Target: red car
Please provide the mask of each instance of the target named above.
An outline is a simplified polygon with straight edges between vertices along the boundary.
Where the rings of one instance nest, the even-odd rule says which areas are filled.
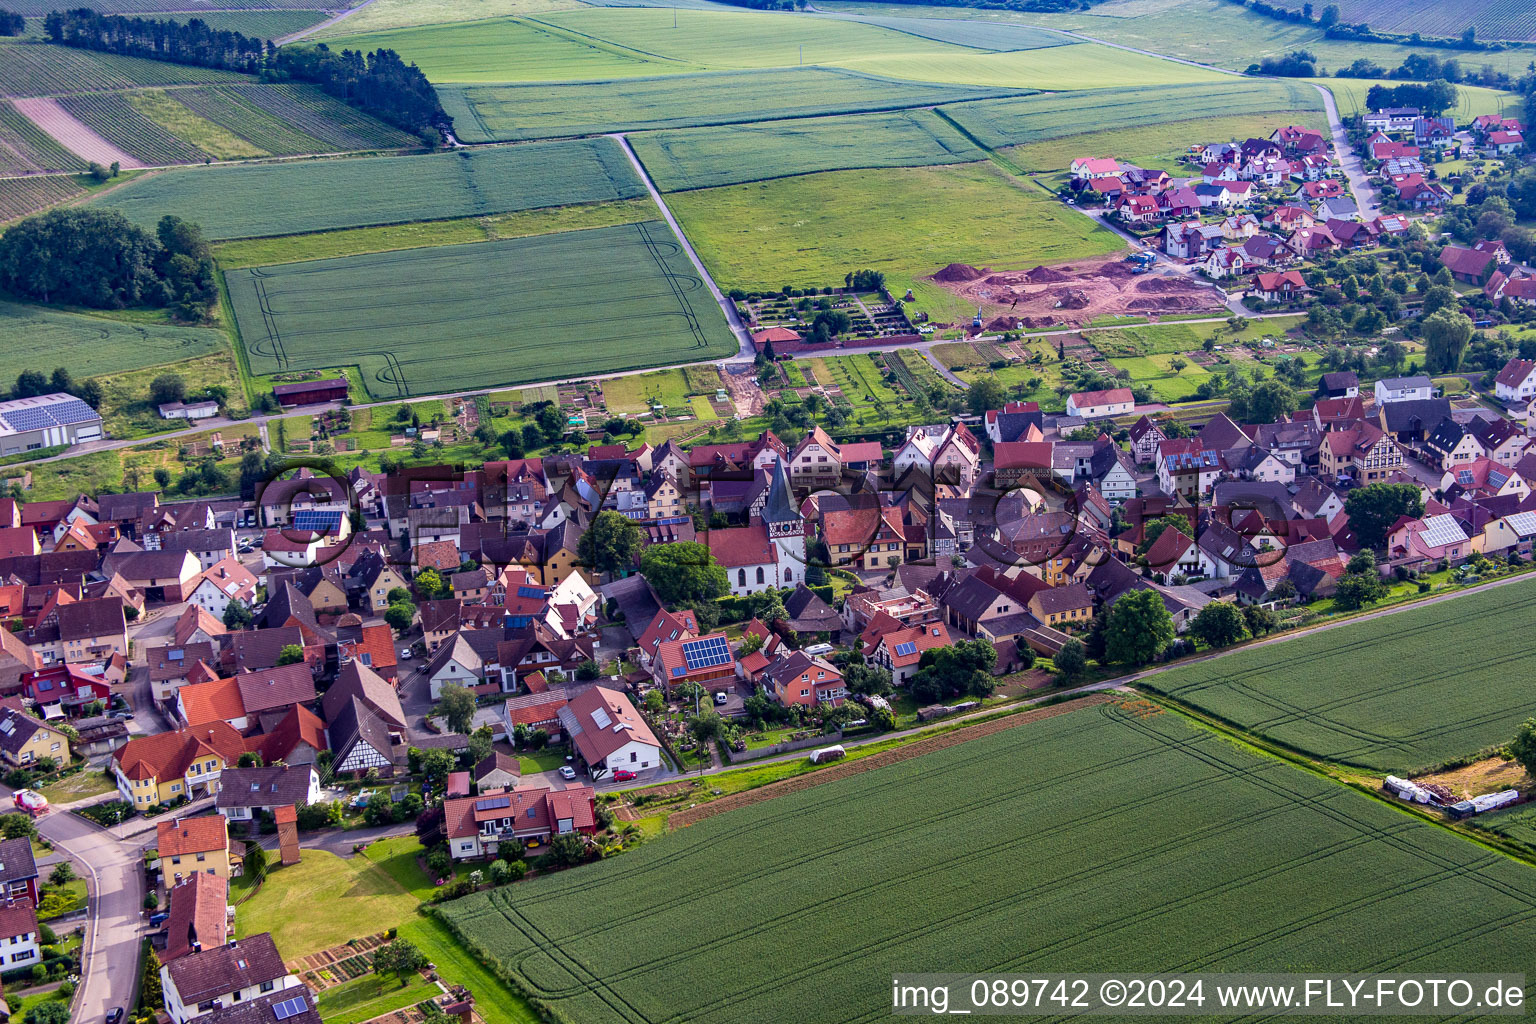
[[[614,781],[629,781],[634,780],[637,776],[633,771],[621,769],[614,771],[613,775]]]

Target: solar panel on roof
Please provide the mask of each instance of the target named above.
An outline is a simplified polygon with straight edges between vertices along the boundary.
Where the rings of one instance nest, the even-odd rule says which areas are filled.
[[[546,592],[542,587],[520,586],[517,591],[517,596],[531,599],[542,598],[547,596]]]
[[[672,668],[672,675],[675,677],[683,675],[689,670],[685,667],[680,666]]]
[[[295,511],[293,515],[293,528],[302,531],[324,532],[339,529],[342,514],[340,510],[323,510],[309,509]]]
[[[305,998],[301,996],[283,1000],[273,1005],[272,1010],[274,1016],[279,1022],[304,1013],[307,1008]]]
[[[687,642],[682,645],[682,651],[688,670],[694,670],[730,663],[731,654],[725,637],[710,637]]]
[[[50,406],[48,411],[59,424],[67,424],[87,421],[98,418],[96,411],[83,401],[75,400]]]
[[[510,806],[510,798],[505,796],[476,801],[475,807],[476,811],[492,810],[506,808]]]
[[[916,652],[917,646],[914,642],[906,642],[897,645],[895,652],[897,656],[906,656]]]

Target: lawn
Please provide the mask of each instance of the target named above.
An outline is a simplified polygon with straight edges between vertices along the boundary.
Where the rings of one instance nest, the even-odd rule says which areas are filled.
[[[377,399],[445,392],[724,357],[738,350],[724,317],[665,224],[651,220],[631,225],[229,271],[225,277],[253,374],[333,365],[339,348],[362,369],[363,383]]]
[[[209,239],[244,238],[494,214],[577,203],[635,198],[646,192],[618,144],[610,139],[583,139],[516,147],[502,147],[453,153],[235,165],[169,171],[147,176],[103,196],[98,202],[120,210],[136,222],[152,228],[163,214],[174,212],[200,223]]]
[[[672,191],[719,186],[820,171],[874,167],[925,166],[979,161],[987,155],[932,110],[906,110],[867,114],[685,129],[639,134],[630,141],[660,190]]]
[[[650,411],[652,401],[659,401],[665,406],[674,408],[687,405],[689,392],[686,376],[680,368],[618,378],[603,382],[603,392],[605,404],[611,413],[631,415]]]
[[[630,130],[635,131],[898,109],[1017,94],[1026,90],[918,83],[835,68],[806,66],[585,82],[444,86],[437,89],[446,112],[455,118],[455,133],[468,143],[548,138]]]
[[[285,960],[339,944],[351,938],[378,933],[408,921],[419,902],[364,856],[344,859],[322,850],[306,849],[299,865],[270,866],[258,894],[239,906],[234,929],[240,937],[270,931]]]
[[[159,416],[158,407],[150,398],[150,386],[155,379],[165,374],[176,374],[185,382],[189,401],[201,394],[210,386],[222,386],[227,394],[226,410],[232,414],[244,413],[246,406],[233,351],[223,346],[222,351],[172,364],[103,375],[98,378],[103,394],[100,412],[109,435],[115,438],[131,437],[186,428],[189,424],[183,420],[167,420]],[[222,433],[228,439],[239,431],[226,429]]]
[[[419,864],[417,858],[424,853],[420,842],[413,835],[380,840],[369,845],[363,852],[364,857],[376,864],[398,884],[420,902],[427,902],[437,888],[434,881]]]
[[[558,769],[566,763],[566,749],[562,748],[546,748],[542,750],[523,750],[517,752],[521,771],[525,775]]]
[[[577,204],[477,217],[349,229],[306,234],[226,241],[213,246],[221,268],[229,269],[499,239],[615,225],[654,219],[658,210],[648,196],[636,199]]]
[[[403,987],[394,975],[382,976],[369,974],[324,990],[315,998],[315,1006],[325,1024],[355,1024],[414,1005],[440,993],[437,986],[416,975]]]
[[[54,913],[48,914],[40,919],[48,920],[83,910],[88,903],[88,892],[86,880],[78,877],[61,886],[47,882],[48,869],[41,880],[43,886],[41,892],[41,900],[46,901],[50,895],[66,897],[66,901],[60,904]]]
[[[1128,370],[1131,374],[1131,382],[1149,387],[1155,400],[1169,403],[1189,400],[1194,397],[1195,389],[1211,376],[1210,372],[1187,360],[1181,371],[1175,373],[1169,362],[1176,357],[1168,355],[1155,355],[1146,357],[1112,358],[1111,363],[1118,368]]]
[[[577,1024],[642,1019],[717,1022],[759,1019],[771,993],[773,1020],[822,1020],[824,1007],[837,1006],[839,1019],[871,1019],[889,1012],[892,965],[919,965],[931,972],[1031,973],[1069,963],[1078,971],[1367,971],[1384,962],[1410,973],[1450,961],[1483,971],[1523,962],[1536,938],[1536,873],[1338,784],[1228,742],[1175,715],[1106,705],[1077,710],[714,817],[657,838],[619,858],[453,902],[442,911],[476,949],[488,953],[559,1020]],[[801,956],[811,933],[826,955]],[[625,930],[643,923],[649,939],[637,944]]]
[[[40,1004],[55,1001],[63,1001],[58,988],[50,991],[20,996],[12,995],[7,996],[5,1002],[11,1011],[9,1020],[17,1024],[21,1024],[26,1019],[29,1012]]]
[[[1409,610],[1158,674],[1145,684],[1256,733],[1326,760],[1401,773],[1425,769],[1506,741],[1532,712],[1527,682],[1536,664],[1536,651],[1508,640],[1524,628],[1536,606],[1536,582],[1526,581],[1460,596],[1437,606]]]
[[[87,768],[66,778],[39,788],[39,792],[53,804],[68,803],[115,790],[117,785],[100,771]]]
[[[1086,133],[1008,148],[1004,151],[1015,163],[1028,170],[1066,170],[1077,157],[1106,155],[1137,166],[1165,169],[1172,174],[1189,173],[1197,168],[1179,163],[1191,144],[1255,137],[1266,138],[1276,129],[1291,124],[1300,124],[1326,130],[1326,119],[1321,110],[1282,111],[1188,120]]]
[[[868,268],[884,271],[892,294],[899,295],[921,275],[930,275],[952,261],[1003,268],[1020,268],[1115,251],[1123,245],[1117,236],[1012,179],[988,162],[942,167],[830,172],[677,194],[668,202],[690,240],[721,286],[750,289],[839,285],[849,270]]]
[[[417,946],[435,966],[439,974],[446,982],[465,986],[477,996],[476,1012],[486,1024],[538,1024],[542,1019],[521,995],[508,988],[504,982],[463,948],[441,922],[431,917],[418,917],[400,926],[399,935]]]
[[[47,307],[0,301],[0,379],[10,384],[22,370],[33,369],[49,375],[57,366],[66,366],[77,381],[109,373],[167,364],[214,353],[229,344],[223,332],[206,328],[178,327],[153,323],[138,323],[108,315],[67,312]]]

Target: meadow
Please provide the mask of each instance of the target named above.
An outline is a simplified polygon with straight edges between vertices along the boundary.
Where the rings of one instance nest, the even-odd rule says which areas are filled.
[[[1017,87],[1047,90],[1095,90],[1133,86],[1224,81],[1227,76],[1213,71],[1091,43],[1084,42],[1038,50],[997,53],[958,52],[954,53],[863,57],[839,62],[842,66],[870,73],[932,82],[1000,87]]]
[[[253,10],[226,10],[166,13],[157,12],[155,17],[184,23],[195,17],[203,21],[216,31],[232,31],[259,38],[276,40],[280,37],[301,31],[328,18],[331,12],[318,9],[275,9]]]
[[[952,261],[1010,269],[1112,252],[1122,246],[1117,236],[986,163],[933,167],[831,172],[674,194],[668,204],[720,286],[751,289],[836,285],[850,269],[869,268],[885,271],[891,291],[899,296],[916,277],[931,274]]]
[[[177,362],[228,349],[224,334],[210,329],[136,323],[106,316],[79,314],[48,308],[0,301],[0,381],[7,387],[22,370],[33,369],[47,374],[60,365],[67,366],[77,381],[100,375]]]
[[[1019,12],[960,7],[930,7],[901,4],[843,3],[836,0],[819,0],[817,8],[867,16],[933,16],[981,21],[999,26],[1026,25],[1073,31],[1105,41],[1239,71],[1264,58],[1306,48],[1330,72],[1364,56],[1386,67],[1395,67],[1414,51],[1413,46],[1328,39],[1320,27],[1274,20],[1227,0],[1114,0],[1070,13]],[[1516,77],[1524,73],[1530,56],[1519,49],[1477,52],[1475,60]],[[1366,19],[1373,28],[1378,24],[1377,16]]]
[[[1196,388],[1211,376],[1210,372],[1187,360],[1185,366],[1176,373],[1169,364],[1173,356],[1165,355],[1120,358],[1109,360],[1115,367],[1130,372],[1132,382],[1148,387],[1156,401],[1175,402],[1190,400],[1194,397]]]
[[[568,83],[443,86],[437,90],[446,112],[455,118],[455,132],[467,143],[534,139],[625,131],[640,131],[901,109],[1001,96],[1020,95],[1028,90],[939,85],[899,80],[833,68],[784,68]]]
[[[491,214],[572,203],[631,198],[643,195],[645,190],[618,144],[611,139],[591,139],[440,154],[245,165],[172,171],[145,177],[100,199],[145,226],[153,226],[163,214],[174,212],[199,222],[211,239],[241,238]]]
[[[999,148],[1095,132],[1187,121],[1191,110],[1207,110],[1225,117],[1262,112],[1293,111],[1315,117],[1322,113],[1322,99],[1312,87],[1288,81],[1272,82],[1227,78],[1218,83],[1093,90],[966,103],[944,107],[943,112],[988,147]]]
[[[871,25],[925,38],[986,51],[1004,51],[1027,50],[1070,44],[1075,40],[1061,34],[1024,25],[1008,24],[986,24],[981,22],[944,17],[919,18],[888,16],[865,16],[853,14],[822,15]]]
[[[367,389],[377,399],[452,391],[720,358],[738,349],[718,307],[664,224],[652,221],[631,225],[254,268],[225,273],[252,373],[360,364]]]
[[[1109,704],[1079,709],[713,817],[647,843],[622,857],[451,902],[441,912],[472,950],[488,955],[556,1019],[575,1024],[638,1020],[716,1022],[765,1019],[854,1022],[890,1013],[890,971],[1031,973],[1071,964],[1076,971],[1421,971],[1449,961],[1480,971],[1526,963],[1536,932],[1536,873],[1519,864],[1322,778],[1236,746],[1169,713]]]
[[[1402,773],[1437,765],[1507,741],[1531,712],[1528,681],[1536,662],[1536,652],[1510,638],[1521,636],[1536,606],[1536,582],[1518,582],[1453,600],[1238,653],[1214,661],[1177,668],[1147,679],[1146,685],[1253,732],[1325,760]]]
[[[1168,170],[1171,174],[1190,173],[1198,168],[1179,165],[1191,144],[1268,136],[1277,128],[1292,124],[1299,124],[1327,131],[1326,118],[1320,109],[1251,114],[1172,122],[1091,132],[1006,148],[1002,151],[1015,163],[1029,171],[1065,171],[1074,159],[1083,156],[1109,155],[1134,165]]]
[[[659,189],[666,192],[712,187],[821,171],[879,167],[898,167],[973,162],[985,159],[987,155],[935,112],[920,109],[826,118],[815,118],[637,134],[629,140]]]
[[[0,43],[0,95],[28,97],[51,95],[88,90],[102,90],[189,83],[213,83],[250,81],[248,77],[229,72],[38,43]]]
[[[1463,124],[1482,114],[1521,116],[1523,108],[1523,97],[1518,93],[1473,86],[1457,85],[1459,105],[1446,113]],[[1326,87],[1332,92],[1341,115],[1345,117],[1364,112],[1366,108],[1366,98],[1370,88],[1377,84],[1389,87],[1399,83],[1391,81],[1331,78],[1306,80]]]

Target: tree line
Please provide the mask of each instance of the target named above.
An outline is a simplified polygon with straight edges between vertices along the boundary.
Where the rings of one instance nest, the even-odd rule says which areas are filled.
[[[1447,110],[1456,108],[1459,101],[1457,88],[1443,79],[1422,84],[1410,82],[1395,86],[1372,85],[1367,94],[1367,106],[1373,110],[1394,107],[1417,107],[1423,115],[1432,117],[1441,115]]]
[[[451,130],[452,121],[443,110],[435,89],[415,64],[406,64],[394,50],[381,49],[368,53],[351,50],[334,51],[325,45],[279,48],[274,42],[229,31],[216,30],[196,17],[184,23],[162,19],[103,15],[88,7],[52,12],[44,19],[47,39],[60,45],[262,76],[265,81],[298,81],[308,83],[399,128],[428,137],[437,130]]]
[[[25,29],[25,18],[20,14],[4,9],[0,9],[0,36],[18,36],[23,34]]]
[[[198,225],[170,215],[161,218],[153,234],[134,224],[118,211],[87,208],[53,210],[21,221],[0,236],[0,290],[26,300],[103,309],[142,307],[170,308],[184,320],[204,319],[218,297],[212,253]]]

